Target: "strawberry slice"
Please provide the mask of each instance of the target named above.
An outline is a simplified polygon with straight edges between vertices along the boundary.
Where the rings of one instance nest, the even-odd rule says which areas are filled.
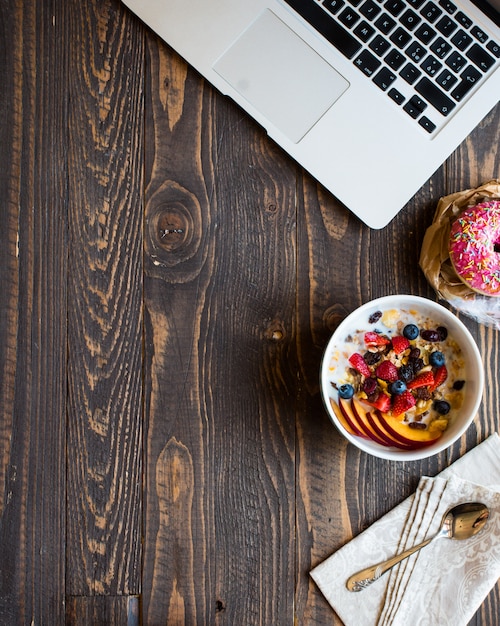
[[[387,345],[391,342],[388,338],[376,332],[369,331],[365,333],[364,338],[365,344],[369,346],[380,346]]]
[[[407,383],[407,389],[414,389],[427,386],[432,388],[435,382],[434,375],[432,371],[428,370],[419,374],[417,377]]]
[[[390,408],[391,404],[391,400],[388,396],[383,393],[379,393],[375,400],[363,400],[367,403],[376,408],[380,411],[384,413],[388,412]]]
[[[379,378],[385,381],[390,382],[395,382],[399,376],[397,367],[390,361],[384,361],[375,369],[375,375]]]
[[[429,388],[431,392],[438,388],[442,384],[444,383],[448,376],[447,368],[444,364],[435,370],[434,375],[434,381],[433,385]]]
[[[410,345],[409,341],[405,336],[397,335],[392,338],[392,345],[393,349],[396,354],[400,354],[404,352]]]
[[[392,415],[397,417],[397,416],[401,415],[415,406],[416,401],[412,394],[408,389],[401,394],[394,397],[392,409]]]
[[[361,374],[366,377],[371,376],[371,371],[365,360],[361,354],[357,353],[353,353],[349,358],[350,364]]]

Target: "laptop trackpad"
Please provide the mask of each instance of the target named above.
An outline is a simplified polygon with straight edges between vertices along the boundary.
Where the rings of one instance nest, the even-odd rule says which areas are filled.
[[[257,110],[266,117],[293,142],[298,142],[349,86],[348,82],[331,66],[274,14],[266,9],[215,64],[214,69],[220,75]]]

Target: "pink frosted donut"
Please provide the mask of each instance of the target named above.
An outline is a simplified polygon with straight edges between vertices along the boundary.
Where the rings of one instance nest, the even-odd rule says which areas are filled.
[[[457,274],[466,285],[476,292],[489,296],[500,296],[500,201],[494,200],[478,204],[465,210],[453,223],[451,227],[449,246],[450,258]]]

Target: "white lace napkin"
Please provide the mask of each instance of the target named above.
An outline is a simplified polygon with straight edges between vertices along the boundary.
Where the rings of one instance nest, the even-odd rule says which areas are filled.
[[[311,576],[346,626],[449,626],[466,626],[500,576],[500,437],[495,433],[434,478],[423,477],[415,493],[311,571]],[[440,538],[402,562],[369,586],[359,592],[347,591],[346,578],[366,567],[376,564],[436,534],[446,511],[457,503],[476,500],[484,503],[490,508],[490,517],[484,529],[471,539],[461,541]]]

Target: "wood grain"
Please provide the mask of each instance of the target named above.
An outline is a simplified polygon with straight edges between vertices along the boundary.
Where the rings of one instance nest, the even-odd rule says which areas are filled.
[[[66,288],[66,245],[64,193],[66,172],[61,141],[47,141],[47,136],[58,137],[59,120],[65,120],[65,107],[59,96],[58,85],[49,79],[48,67],[64,79],[65,72],[60,45],[60,30],[52,24],[47,7],[25,2],[9,2],[0,5],[2,38],[0,66],[2,90],[2,147],[1,188],[2,226],[1,233],[2,297],[0,301],[0,339],[2,346],[0,361],[0,543],[1,547],[0,586],[0,622],[4,624],[53,623],[63,621],[65,529],[64,522],[65,472]]]
[[[185,490],[179,489],[178,506],[189,497],[191,514],[183,523],[168,516],[171,531],[162,524],[162,507],[171,511],[173,502],[163,494],[148,498],[146,516],[145,586],[153,592],[143,600],[148,623],[160,623],[168,617],[169,623],[234,623],[244,615],[246,623],[275,623],[279,616],[291,614],[293,588],[281,589],[293,550],[294,465],[293,408],[279,401],[295,392],[285,387],[290,376],[284,355],[293,337],[295,214],[293,198],[275,161],[278,153],[265,147],[262,136],[236,109],[227,106],[190,71],[175,71],[176,57],[150,46],[152,118],[146,137],[155,141],[148,193],[146,221],[158,225],[149,229],[146,299],[149,318],[146,344],[151,354],[151,398],[148,439],[149,480],[154,480],[160,466],[182,457],[175,465],[185,477]],[[177,543],[178,550],[169,549],[168,536]],[[182,112],[176,96],[184,98]],[[147,489],[151,496],[159,482]],[[293,169],[289,188],[293,190]],[[182,154],[174,149],[181,144]]]
[[[68,436],[67,523],[67,593],[74,596],[136,594],[140,589],[142,474],[142,423],[143,417],[142,374],[142,166],[143,75],[135,60],[142,57],[142,30],[133,29],[122,8],[115,2],[73,2],[68,10],[70,17],[68,34],[74,43],[69,59],[68,110]]]
[[[68,596],[66,599],[66,620],[65,622],[67,626],[86,626],[90,624],[93,626],[106,626],[109,624],[118,624],[122,626],[139,626],[140,622],[140,598],[136,596],[98,596],[82,597]]]

